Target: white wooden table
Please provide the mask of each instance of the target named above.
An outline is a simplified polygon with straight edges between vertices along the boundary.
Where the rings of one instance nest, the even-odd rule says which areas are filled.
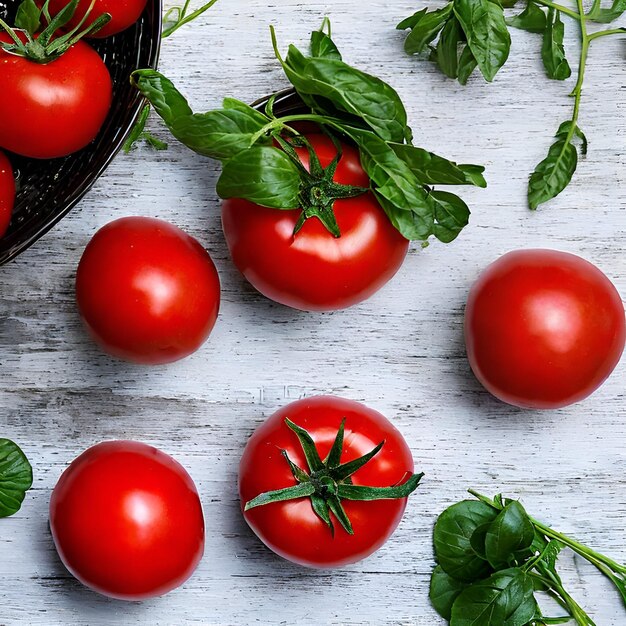
[[[527,175],[545,154],[558,124],[570,116],[569,86],[547,80],[541,72],[538,37],[515,31],[511,59],[492,85],[475,76],[465,89],[442,77],[429,63],[405,56],[395,23],[424,4],[421,0],[384,3],[374,0],[223,0],[199,23],[178,32],[163,44],[161,69],[181,87],[198,111],[217,106],[225,95],[249,101],[287,85],[270,47],[268,23],[275,23],[283,50],[290,41],[304,43],[326,13],[332,17],[334,37],[348,61],[387,80],[399,90],[407,105],[417,144],[457,160],[486,164],[489,189],[462,189],[473,211],[471,224],[454,244],[412,249],[397,277],[372,299],[349,310],[332,314],[305,314],[275,305],[251,290],[231,264],[221,232],[215,184],[219,167],[171,140],[169,151],[157,153],[145,147],[118,157],[75,211],[15,262],[0,269],[0,435],[19,441],[34,464],[35,482],[19,515],[0,522],[0,624],[410,624],[429,626],[441,623],[426,598],[432,561],[431,532],[436,516],[470,487],[521,497],[531,513],[622,561],[626,561],[626,403],[623,362],[595,396],[569,409],[540,413],[508,407],[489,396],[473,378],[464,354],[461,317],[468,288],[482,267],[511,248],[547,246],[578,253],[600,266],[626,296],[626,70],[624,41],[606,40],[593,44],[580,123],[590,139],[590,151],[566,193],[532,215],[524,204]],[[324,392],[362,401],[386,414],[403,432],[426,479],[408,506],[404,520],[391,540],[372,558],[338,571],[309,571],[277,558],[250,532],[240,514],[236,490],[237,463],[249,434],[273,411],[298,397]],[[160,447],[185,465],[197,483],[205,509],[207,533],[206,555],[194,577],[182,588],[160,599],[142,603],[112,602],[89,591],[73,580],[58,561],[47,526],[49,494],[66,465],[89,445],[112,438],[137,438]],[[83,332],[74,303],[73,278],[82,250],[96,229],[118,216],[154,215],[172,221],[198,238],[211,251],[222,280],[223,306],[211,339],[196,355],[169,367],[144,368],[112,360],[98,350]],[[626,624],[626,612],[607,581],[585,564],[566,557],[563,565],[570,590],[601,626]],[[569,23],[569,58],[576,60],[576,29]],[[166,134],[155,118],[149,127],[165,139]]]

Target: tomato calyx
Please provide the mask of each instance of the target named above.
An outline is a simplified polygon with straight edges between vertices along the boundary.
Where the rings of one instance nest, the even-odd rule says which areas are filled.
[[[308,218],[317,217],[328,231],[337,239],[341,236],[333,208],[336,200],[356,197],[367,192],[368,188],[336,183],[333,179],[342,156],[341,146],[337,140],[331,136],[337,151],[336,155],[330,164],[324,169],[315,151],[307,139],[302,135],[297,135],[289,140],[277,134],[274,138],[282,149],[298,168],[301,180],[298,198],[302,212],[294,228],[293,235],[298,233]],[[303,147],[307,149],[309,156],[309,169],[305,167],[295,149],[297,147]]]
[[[12,38],[12,43],[0,42],[0,49],[10,54],[23,57],[30,61],[41,64],[47,64],[58,59],[71,47],[84,37],[95,33],[108,23],[111,19],[111,15],[107,13],[101,15],[89,25],[82,30],[81,29],[91,12],[95,3],[94,0],[78,25],[66,33],[57,37],[54,35],[72,19],[78,5],[79,0],[72,0],[60,11],[53,18],[48,10],[49,0],[44,3],[40,10],[33,0],[24,0],[19,6],[15,22],[17,27],[13,28],[0,19],[0,27]],[[45,28],[36,35],[44,24]]]
[[[417,487],[424,474],[412,474],[406,482],[388,487],[372,487],[353,484],[351,476],[372,459],[384,446],[384,440],[368,453],[356,459],[340,464],[343,448],[345,425],[345,417],[342,421],[328,456],[322,461],[311,435],[286,417],[285,423],[297,436],[309,467],[308,473],[293,462],[285,450],[280,450],[290,468],[296,484],[289,487],[262,493],[246,503],[243,510],[247,511],[256,507],[278,502],[299,499],[306,497],[310,498],[312,507],[317,516],[329,527],[330,531],[334,534],[334,527],[330,514],[331,512],[348,534],[353,535],[354,529],[340,501],[347,500],[369,501],[385,499],[400,499],[408,497]]]

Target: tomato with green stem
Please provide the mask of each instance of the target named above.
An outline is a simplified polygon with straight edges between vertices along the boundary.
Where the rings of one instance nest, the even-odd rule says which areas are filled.
[[[22,17],[24,24],[18,23],[22,30],[14,30],[0,19],[0,26],[4,31],[0,35],[0,147],[27,157],[46,159],[66,156],[83,148],[95,138],[108,115],[112,98],[112,83],[108,69],[96,51],[80,39],[107,23],[108,16],[103,16],[81,31],[73,30],[64,35],[57,34],[69,20],[76,5],[74,1],[54,17],[43,30],[39,30],[44,18],[36,9],[29,19]]]
[[[370,555],[384,544],[399,524],[407,503],[407,496],[417,488],[423,474],[413,474],[413,459],[405,440],[396,428],[381,414],[359,403],[331,396],[319,396],[294,402],[276,412],[254,432],[245,449],[240,463],[239,484],[240,497],[245,519],[257,536],[272,550],[282,557],[305,566],[319,568],[338,567],[358,561]]]
[[[63,563],[81,583],[101,594],[123,600],[141,600],[165,594],[184,583],[194,572],[202,557],[204,549],[204,518],[196,486],[188,473],[175,459],[153,447],[136,441],[109,441],[91,447],[74,460],[64,472],[53,490],[50,502],[50,527],[55,545]]]
[[[410,243],[392,224],[369,189],[369,179],[362,168],[358,150],[346,142],[338,143],[324,133],[309,133],[303,136],[308,144],[292,147],[303,168],[310,170],[311,158],[319,161],[314,167],[308,198],[302,198],[307,204],[292,210],[277,210],[237,198],[224,201],[222,207],[222,221],[224,233],[233,261],[245,278],[262,294],[275,301],[297,309],[316,311],[336,310],[351,306],[368,298],[389,281],[403,264]]]
[[[580,257],[565,252],[535,249],[510,252],[491,264],[480,276],[470,291],[465,312],[465,335],[468,359],[475,374],[488,391],[505,402],[522,407],[546,409],[563,407],[586,398],[602,384],[616,366],[624,349],[626,328],[623,303],[615,287],[599,269]]]
[[[14,205],[16,192],[14,176],[10,162],[5,154],[0,151],[0,238],[6,233],[10,223]]]

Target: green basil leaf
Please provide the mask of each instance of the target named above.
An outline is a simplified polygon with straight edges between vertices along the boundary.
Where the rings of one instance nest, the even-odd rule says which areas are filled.
[[[452,607],[450,626],[525,626],[534,618],[538,610],[537,603],[535,599],[532,578],[521,570],[516,568],[512,568],[495,573],[485,580],[477,582],[468,587],[459,594]]]
[[[458,49],[460,42],[464,41],[464,37],[458,20],[452,15],[446,23],[442,31],[435,50],[435,58],[438,65],[442,72],[450,78],[457,78],[459,54]]]
[[[547,17],[547,22],[543,37],[542,52],[543,63],[547,74],[549,78],[557,80],[565,80],[571,76],[571,69],[566,58],[563,44],[564,38],[564,25],[560,18],[560,13],[553,9],[549,9]]]
[[[504,65],[509,55],[511,42],[505,19],[503,10],[501,5],[491,0],[454,0],[454,11],[464,31],[468,44],[480,70],[486,80],[491,82],[500,68]]]
[[[487,560],[485,544],[486,536],[492,522],[489,522],[477,527],[470,538],[470,544],[475,553],[484,560]]]
[[[517,4],[518,0],[499,0],[499,4],[504,8],[512,8]]]
[[[322,31],[318,30],[319,31],[313,31],[311,35],[311,57],[320,57],[333,59],[341,61],[342,57],[337,47],[334,43],[329,35]]]
[[[437,36],[444,26],[453,9],[453,2],[449,2],[445,7],[425,14],[411,27],[412,29],[405,41],[404,46],[405,51],[409,54],[423,53],[427,47]]]
[[[430,582],[429,598],[434,608],[440,616],[449,621],[451,617],[452,607],[454,602],[458,596],[469,584],[459,581],[451,577],[438,565],[433,571]]]
[[[280,209],[296,209],[299,205],[298,196],[301,182],[299,170],[292,160],[283,152],[277,148],[260,146],[248,149],[239,153],[224,163],[223,170],[217,184],[217,193],[222,198],[242,198],[263,206]]]
[[[396,25],[396,30],[405,30],[410,28],[414,28],[417,24],[426,14],[428,10],[427,8],[422,8],[424,9],[419,10],[412,15],[406,18]]]
[[[449,243],[455,239],[463,228],[467,225],[469,221],[470,211],[464,201],[456,195],[445,191],[437,190],[431,192],[430,197],[434,204],[434,211],[435,223],[433,227],[433,233],[438,240],[444,243]]]
[[[556,197],[569,183],[577,167],[578,155],[575,147],[565,137],[558,137],[549,150],[547,157],[539,163],[529,179],[528,194],[529,205],[532,210],[536,209],[539,205]]]
[[[520,502],[512,501],[507,504],[490,526],[485,537],[485,554],[488,561],[495,570],[512,565],[514,558],[514,553],[526,550],[531,546],[535,537],[534,526]]]
[[[192,111],[187,101],[170,80],[155,70],[147,69],[134,71],[130,78],[133,83],[150,103],[153,108],[169,127],[175,125],[178,119],[192,115]]]
[[[436,560],[447,574],[458,580],[469,582],[477,580],[489,575],[492,571],[488,562],[478,556],[471,547],[471,538],[476,529],[485,524],[493,522],[498,515],[498,511],[492,507],[480,501],[465,500],[451,506],[440,515],[435,525],[434,534],[434,544]]]
[[[409,167],[421,184],[430,185],[473,185],[486,188],[487,184],[482,174],[484,167],[475,165],[459,165],[445,158],[418,147],[406,144],[400,144],[391,142],[390,146],[394,151]]]
[[[0,518],[11,516],[20,509],[26,493],[32,487],[33,479],[32,468],[27,458],[18,445],[7,439],[0,439]]]
[[[15,21],[15,26],[18,28],[28,32],[29,34],[34,35],[39,30],[41,23],[41,12],[34,0],[23,0],[17,10]]]
[[[620,17],[626,10],[626,0],[614,0],[610,8],[602,8],[601,6],[597,6],[588,13],[588,19],[597,23],[609,23]]]
[[[546,13],[540,7],[530,0],[523,12],[511,19],[508,23],[511,26],[534,33],[542,33],[546,30],[547,22]]]
[[[582,130],[576,125],[573,132],[574,137],[580,140],[581,144],[581,153],[586,156],[588,149],[588,142],[586,137]],[[567,121],[562,123],[559,128],[555,136],[558,137],[567,137],[568,134],[572,125],[572,120]]]
[[[407,114],[399,95],[391,86],[378,78],[351,67],[342,61],[330,58],[306,58],[294,46],[290,46],[289,53],[283,65],[287,77],[301,95],[325,98],[340,110],[360,118],[384,140],[402,142],[411,134],[407,126]]]
[[[433,232],[434,220],[434,208],[427,192],[421,185],[405,162],[397,156],[388,144],[372,132],[345,126],[344,132],[356,142],[360,150],[361,164],[371,180],[375,194],[393,225],[408,239],[426,241]]]
[[[458,72],[458,80],[461,85],[466,85],[470,76],[477,66],[477,62],[469,46],[466,45],[461,54],[459,59]]]

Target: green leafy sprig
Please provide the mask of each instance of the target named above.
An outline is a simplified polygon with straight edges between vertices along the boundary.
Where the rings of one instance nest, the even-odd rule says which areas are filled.
[[[195,115],[185,99],[167,78],[152,70],[139,70],[133,74],[132,81],[148,100],[176,138],[196,152],[221,161],[224,166],[216,189],[222,198],[240,197],[270,208],[283,209],[301,208],[305,219],[327,213],[338,196],[326,193],[328,178],[312,170],[309,175],[286,145],[306,146],[306,140],[298,130],[299,122],[313,122],[331,137],[351,140],[358,147],[362,165],[371,182],[371,189],[392,223],[408,239],[426,242],[431,235],[443,242],[451,242],[468,222],[470,210],[460,197],[447,191],[433,189],[433,185],[474,185],[485,188],[484,168],[474,165],[460,165],[413,145],[405,108],[397,92],[388,84],[345,63],[332,39],[328,20],[324,20],[322,29],[312,32],[308,57],[292,44],[284,58],[278,50],[275,33],[271,30],[275,53],[287,77],[304,103],[303,112],[279,117],[274,112],[275,97],[270,98],[263,113],[238,100],[226,98],[221,109]],[[335,237],[341,234],[328,226],[334,220],[322,220]]]
[[[398,30],[412,29],[405,41],[405,50],[410,54],[428,54],[446,76],[457,79],[464,85],[477,66],[487,81],[491,81],[509,57],[511,41],[508,26],[543,35],[541,54],[547,77],[556,80],[567,80],[573,73],[564,51],[564,16],[576,21],[580,29],[581,46],[576,85],[570,95],[575,99],[571,118],[561,125],[546,158],[538,165],[530,177],[528,188],[529,207],[533,210],[557,196],[569,184],[576,169],[579,157],[586,154],[587,141],[578,124],[584,77],[591,42],[602,37],[625,34],[626,28],[612,28],[589,33],[588,23],[610,23],[626,12],[626,1],[613,0],[611,7],[601,7],[601,0],[594,0],[591,9],[585,14],[583,0],[576,0],[576,8],[570,8],[548,0],[526,0],[524,11],[507,21],[503,8],[516,6],[518,0],[452,0],[442,8],[431,11],[423,9],[398,24]]]
[[[27,458],[18,445],[7,439],[0,438],[0,518],[11,516],[20,509],[26,493],[32,487],[33,477],[32,468]]]
[[[451,506],[439,516],[434,528],[434,546],[437,565],[432,574],[430,588],[430,599],[437,612],[453,626],[537,626],[575,622],[581,626],[595,626],[594,622],[565,589],[557,569],[558,554],[567,547],[591,563],[610,579],[626,603],[626,567],[530,517],[519,502],[496,496],[493,500],[470,490],[477,500],[465,500]],[[551,617],[543,616],[535,596],[537,592],[548,594],[566,611],[566,615]]]
[[[352,476],[378,454],[385,444],[384,440],[365,455],[342,464],[340,460],[343,452],[345,425],[345,417],[342,421],[328,456],[322,461],[311,435],[286,417],[285,425],[296,434],[308,465],[308,472],[291,461],[285,449],[282,453],[291,470],[295,485],[260,494],[244,505],[244,511],[273,503],[309,497],[313,510],[334,535],[334,528],[330,512],[348,534],[354,534],[351,522],[342,504],[342,500],[369,501],[388,499],[404,499],[416,490],[424,474],[413,474],[403,483],[388,487],[373,487],[353,484]]]

